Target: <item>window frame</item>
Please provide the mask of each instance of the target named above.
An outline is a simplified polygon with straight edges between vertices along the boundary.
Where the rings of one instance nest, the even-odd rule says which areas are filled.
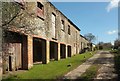
[[[19,4],[22,9],[25,9],[25,1],[23,0],[14,0],[15,3]]]
[[[57,36],[56,33],[57,35],[56,30],[56,14],[52,12],[51,17],[51,24],[54,25],[54,35],[52,36],[55,36],[51,39],[57,40]],[[54,23],[52,20],[52,14],[55,18]]]
[[[44,16],[44,6],[41,2],[37,1],[37,17],[42,18],[43,20]]]
[[[37,7],[41,9],[42,10],[43,10],[43,6],[44,8],[43,4],[40,3],[42,2],[37,2]]]
[[[71,35],[70,25],[68,25],[68,34]]]
[[[61,20],[61,30],[64,31],[65,31],[65,21],[63,20]]]

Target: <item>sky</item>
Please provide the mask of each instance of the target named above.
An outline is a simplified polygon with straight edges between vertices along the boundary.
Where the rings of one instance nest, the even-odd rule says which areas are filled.
[[[76,25],[81,29],[80,33],[84,36],[85,34],[90,33],[91,33],[96,36],[97,39],[96,40],[94,43],[103,42],[112,42],[113,45],[114,39],[115,41],[118,37],[118,10],[117,5],[118,7],[117,2],[119,0],[113,0],[109,2],[52,2],[53,5],[59,10],[68,18]]]

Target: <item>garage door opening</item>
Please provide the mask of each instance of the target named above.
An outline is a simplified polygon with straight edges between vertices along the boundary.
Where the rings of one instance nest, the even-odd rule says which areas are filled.
[[[71,57],[71,46],[67,46],[67,49],[68,57]]]
[[[50,41],[50,60],[57,60],[58,56],[58,44],[55,42]]]
[[[46,46],[46,41],[42,39],[38,38],[33,38],[33,63],[35,64],[39,64],[44,63],[45,58],[45,54],[46,48],[45,50]]]
[[[61,59],[66,57],[66,45],[62,44],[60,44],[60,57]]]
[[[23,51],[24,53],[23,49],[24,51],[23,46],[23,38],[27,36],[22,35],[18,33],[9,31],[5,31],[5,35],[4,39],[3,48],[4,54],[5,54],[3,58],[6,59],[2,61],[4,61],[4,64],[5,62],[7,66],[6,67],[6,71],[13,71],[21,69],[23,69]]]

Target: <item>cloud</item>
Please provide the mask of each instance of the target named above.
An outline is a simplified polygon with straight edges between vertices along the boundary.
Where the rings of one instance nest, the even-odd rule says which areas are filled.
[[[108,31],[107,33],[108,35],[112,35],[118,33],[118,31],[116,30],[111,30],[113,31]]]
[[[108,13],[111,9],[116,8],[118,7],[118,3],[120,0],[111,0],[109,4],[106,9],[107,9]]]

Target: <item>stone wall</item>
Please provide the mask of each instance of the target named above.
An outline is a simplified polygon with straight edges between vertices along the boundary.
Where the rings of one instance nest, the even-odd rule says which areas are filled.
[[[80,29],[61,12],[56,8],[49,2],[47,2],[43,0],[38,0],[43,6],[43,16],[39,16],[38,18],[37,11],[38,7],[37,6],[37,1],[33,2],[24,2],[24,4],[20,4],[13,2],[3,2],[2,11],[3,15],[2,16],[2,24],[3,30],[11,31],[14,32],[18,33],[23,36],[20,42],[24,45],[22,45],[23,61],[23,66],[22,64],[23,69],[28,69],[32,67],[33,65],[33,37],[39,38],[45,40],[44,47],[46,51],[44,51],[44,63],[48,63],[50,60],[50,43],[51,41],[56,43],[57,49],[59,51],[55,52],[59,55],[56,55],[58,61],[60,58],[60,45],[62,44],[64,45],[65,53],[66,53],[65,56],[66,59],[68,55],[67,46],[70,46],[71,48],[71,52],[68,52],[73,54],[71,55],[78,54],[80,51],[80,41],[81,39],[79,37],[80,33]],[[56,21],[55,24],[55,32],[56,34],[54,38],[53,33],[54,29],[52,27],[52,21],[51,17],[53,13],[55,16]],[[62,28],[62,19],[64,22],[64,30],[60,29]],[[67,32],[69,32],[68,29],[70,26],[70,34]],[[11,38],[7,39],[8,40]],[[84,39],[83,41],[85,41]]]
[[[86,38],[81,35],[79,37],[80,41],[80,45],[79,46],[80,52],[85,51],[84,49],[85,49],[89,50],[90,48],[90,44],[89,46],[90,43]]]
[[[78,29],[76,29],[76,27],[72,24],[71,23],[69,19],[65,16],[50,3],[48,2],[40,2],[43,4],[44,8],[44,17],[42,19],[38,17],[37,18],[36,12],[37,8],[37,4],[36,3],[38,2],[26,2],[25,4],[25,8],[23,9],[21,9],[20,5],[19,5],[16,3],[10,2],[12,3],[2,3],[4,4],[3,7],[3,13],[6,13],[3,16],[3,24],[5,24],[9,22],[9,24],[5,25],[4,27],[8,28],[13,31],[14,30],[15,32],[15,30],[19,32],[33,35],[36,35],[42,38],[54,41],[52,36],[53,29],[50,27],[52,26],[51,23],[51,15],[53,12],[56,16],[56,30],[55,28],[56,35],[56,39],[55,41],[60,42],[66,44],[72,45],[73,47],[75,46],[79,47],[78,44],[79,38],[78,38],[80,33]],[[61,29],[61,20],[64,20],[65,22],[65,29],[63,32]],[[72,34],[68,35],[68,25],[70,25],[70,33]],[[17,16],[10,22],[9,21],[15,16]],[[74,54],[76,53],[74,52],[73,52]],[[8,7],[9,5],[9,9]],[[76,33],[77,31],[77,35]],[[76,50],[75,48],[74,50]],[[77,38],[74,38],[75,37]],[[77,45],[74,45],[75,44]]]

